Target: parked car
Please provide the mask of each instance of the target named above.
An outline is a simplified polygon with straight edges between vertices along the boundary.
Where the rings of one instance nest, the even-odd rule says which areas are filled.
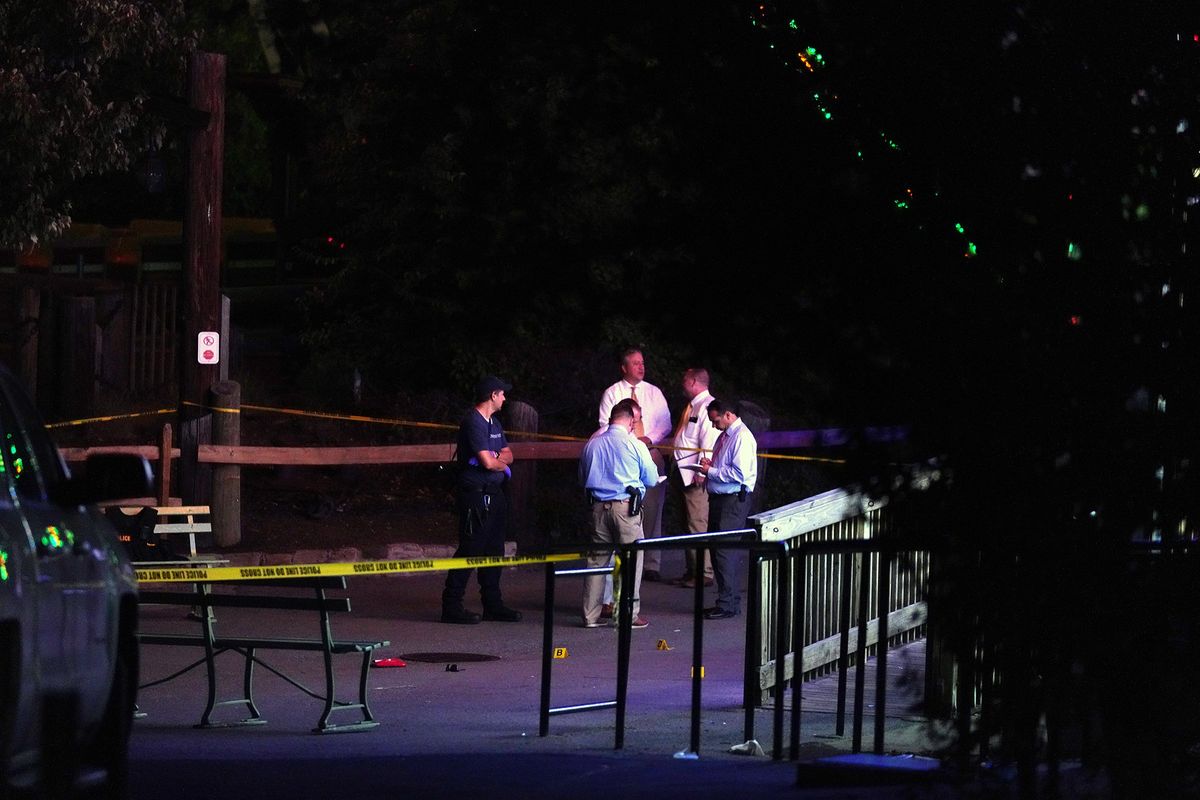
[[[138,678],[136,577],[110,523],[92,503],[103,500],[150,495],[150,465],[141,457],[104,455],[87,460],[83,477],[72,477],[24,390],[12,374],[0,367],[0,797],[30,791],[42,796],[63,796],[85,785],[115,798],[124,792],[129,737]]]

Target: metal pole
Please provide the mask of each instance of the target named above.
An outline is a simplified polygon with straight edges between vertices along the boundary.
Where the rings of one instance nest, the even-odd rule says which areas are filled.
[[[539,737],[548,736],[550,715],[551,682],[554,601],[555,591],[555,563],[546,563],[545,568],[545,581],[543,627],[542,670],[539,715]]]
[[[874,721],[874,754],[883,754],[885,717],[887,686],[887,659],[888,617],[890,601],[889,583],[890,555],[885,549],[880,549],[879,557],[878,595],[877,599],[878,621],[875,712]]]
[[[865,674],[867,639],[867,616],[869,600],[869,574],[870,553],[861,553],[858,571],[859,592],[857,622],[857,653],[855,699],[853,730],[852,752],[859,753],[862,749],[862,735],[864,708]]]
[[[696,574],[693,611],[694,616],[693,627],[692,694],[690,745],[692,754],[698,754],[700,742],[700,724],[703,668],[703,609],[704,595],[703,566],[708,553],[706,548],[701,547],[696,550]]]
[[[639,551],[623,546],[619,550],[622,560],[621,566],[622,576],[619,606],[618,648],[615,749],[623,749],[629,676],[629,667],[631,644],[633,598],[636,564],[640,555]]]
[[[774,655],[775,659],[775,685],[773,715],[773,732],[772,759],[778,760],[782,759],[784,718],[784,705],[787,687],[786,672],[786,657],[790,644],[794,650],[795,642],[795,633],[789,643],[788,633],[788,615],[793,606],[789,601],[789,592],[794,590],[793,562],[789,559],[782,559],[777,562],[777,579],[775,605]]]
[[[799,556],[795,561],[798,574],[796,580],[793,634],[793,642],[792,707],[792,723],[790,747],[790,757],[793,761],[799,758],[799,752],[801,728],[802,690],[804,667],[806,600],[806,585],[807,575],[804,558],[804,553],[802,549]]]
[[[838,671],[838,686],[836,720],[836,736],[843,736],[845,731],[845,720],[848,664],[849,638],[854,554],[848,552],[841,554],[842,568],[842,579],[840,589],[839,617],[840,633]]]
[[[762,693],[758,676],[759,658],[762,652],[761,639],[763,600],[764,595],[761,586],[764,567],[762,560],[755,553],[748,553],[749,573],[747,584],[747,605],[746,642],[743,677],[743,708],[744,712],[743,741],[748,741],[755,738],[755,709],[761,704]]]

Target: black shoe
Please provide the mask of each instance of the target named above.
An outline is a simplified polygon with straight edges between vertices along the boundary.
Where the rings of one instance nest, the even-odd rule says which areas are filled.
[[[642,577],[644,581],[655,582],[659,582],[662,580],[660,572],[656,570],[645,570]]]
[[[718,608],[714,608],[705,612],[705,619],[712,620],[726,619],[738,616],[741,612]]]
[[[453,624],[479,624],[481,621],[481,615],[468,611],[460,607],[458,608],[444,608],[441,617],[441,622]]]
[[[482,619],[488,621],[513,622],[517,622],[521,620],[522,616],[521,612],[515,610],[504,606],[500,606],[492,608],[485,608],[483,612]]]

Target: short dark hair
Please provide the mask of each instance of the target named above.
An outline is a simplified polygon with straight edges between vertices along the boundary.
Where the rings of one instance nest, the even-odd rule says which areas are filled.
[[[725,403],[718,399],[714,398],[708,405],[706,409],[706,413],[720,415],[726,412],[732,413],[737,417],[741,417],[741,404],[739,400],[731,403]]]
[[[641,411],[640,405],[630,398],[626,398],[618,402],[612,407],[608,423],[612,424],[623,418],[628,418],[633,419],[635,415],[635,409]]]
[[[708,387],[710,384],[710,376],[707,369],[703,367],[693,367],[685,370],[684,377],[689,378],[703,386]]]
[[[623,365],[626,359],[633,354],[637,353],[644,355],[643,350],[637,346],[628,346],[621,351],[618,363],[619,364]]]

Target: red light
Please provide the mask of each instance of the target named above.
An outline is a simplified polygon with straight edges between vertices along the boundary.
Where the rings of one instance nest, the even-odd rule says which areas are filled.
[[[1068,201],[1073,200],[1073,193],[1069,193],[1068,196]]]
[[[327,243],[331,244],[334,242],[334,238],[331,236],[329,237],[327,237]]]
[[[345,244],[344,242],[339,244],[339,249],[345,249]]]
[[[1070,324],[1073,326],[1080,326],[1082,319],[1080,315],[1072,315],[1070,318]]]

